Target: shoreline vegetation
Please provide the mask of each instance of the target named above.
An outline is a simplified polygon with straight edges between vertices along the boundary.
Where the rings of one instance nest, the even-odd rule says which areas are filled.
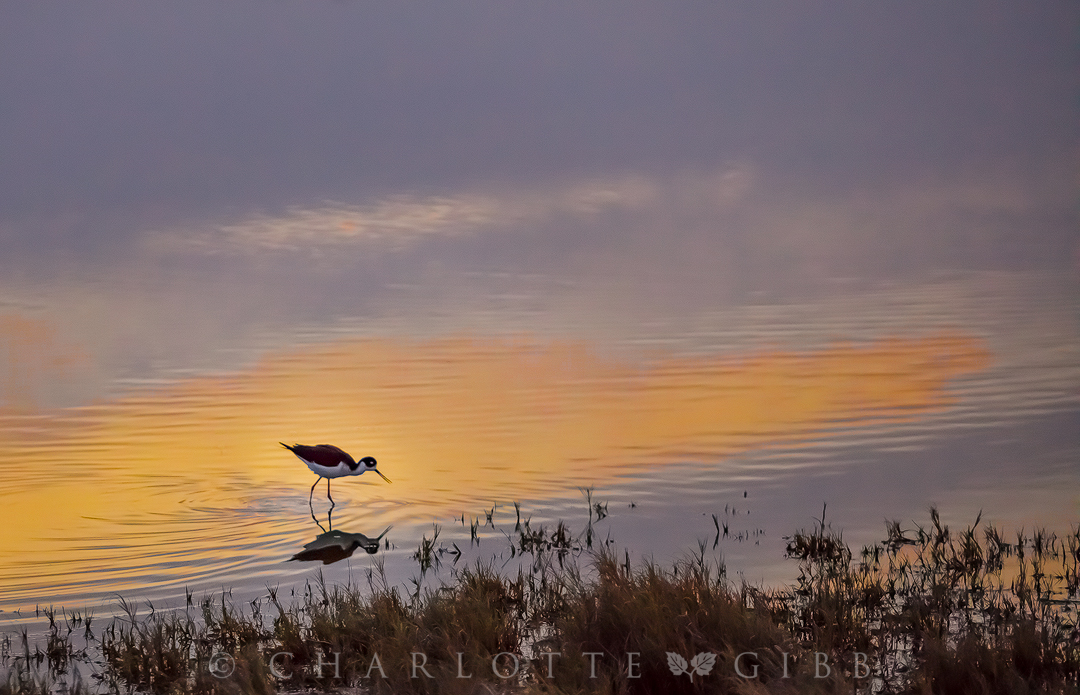
[[[535,527],[519,515],[513,533],[504,533],[510,555],[520,561],[515,574],[503,571],[493,558],[449,569],[448,581],[429,588],[424,579],[459,548],[438,543],[438,530],[423,538],[413,557],[420,570],[412,592],[389,586],[379,557],[362,584],[309,583],[303,596],[286,605],[273,590],[249,604],[236,606],[224,594],[188,601],[185,609],[141,614],[121,598],[122,615],[98,630],[90,616],[46,610],[50,626],[43,644],[31,647],[26,633],[0,641],[0,695],[55,692],[250,693],[321,691],[370,693],[1080,693],[1080,525],[1061,536],[1042,530],[1008,536],[978,519],[961,532],[952,531],[931,508],[929,523],[908,528],[890,521],[884,540],[854,553],[822,517],[812,530],[786,536],[786,555],[799,566],[794,585],[772,589],[730,582],[722,560],[708,558],[708,544],[700,541],[696,554],[666,567],[649,562],[632,565],[611,540],[596,539],[592,521],[607,512],[588,495],[590,522],[577,534],[563,523]]]

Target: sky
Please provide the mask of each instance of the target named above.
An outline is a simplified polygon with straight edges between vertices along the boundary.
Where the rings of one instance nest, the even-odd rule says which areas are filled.
[[[566,312],[634,317],[683,313],[758,297],[799,296],[959,270],[1067,270],[1080,264],[1076,214],[1080,11],[1074,3],[922,2],[495,3],[460,1],[429,6],[407,3],[115,3],[5,6],[0,42],[0,314],[38,339],[34,360],[98,388],[121,377],[146,378],[160,368],[198,368],[222,363],[222,351],[266,333],[291,333],[360,317],[374,320],[436,314],[467,327],[466,309],[503,309],[517,317]]]

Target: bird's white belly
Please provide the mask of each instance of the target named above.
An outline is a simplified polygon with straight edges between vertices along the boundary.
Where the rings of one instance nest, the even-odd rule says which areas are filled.
[[[330,478],[335,478],[352,475],[357,475],[363,471],[359,468],[355,471],[351,470],[348,465],[341,463],[334,467],[330,468],[319,465],[305,459],[301,459],[309,468],[313,472],[321,477]]]

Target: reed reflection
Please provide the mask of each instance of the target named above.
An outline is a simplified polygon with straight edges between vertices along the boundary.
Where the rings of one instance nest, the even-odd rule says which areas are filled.
[[[304,549],[292,556],[289,561],[320,561],[325,565],[335,563],[352,556],[357,549],[362,548],[369,554],[376,554],[381,546],[383,539],[393,526],[388,526],[378,537],[371,538],[359,533],[351,533],[339,530],[324,531],[312,541],[304,545]]]

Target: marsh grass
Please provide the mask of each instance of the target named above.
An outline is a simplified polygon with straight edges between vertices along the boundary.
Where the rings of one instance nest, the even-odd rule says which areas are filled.
[[[7,667],[0,685],[0,695],[11,693],[42,694],[60,691],[74,694],[87,692],[87,686],[78,665],[89,660],[88,646],[93,638],[92,626],[93,614],[76,612],[68,613],[62,609],[39,607],[35,613],[48,619],[48,628],[43,645],[39,643],[31,647],[28,633],[25,626],[18,636],[17,644],[13,646],[10,634],[0,638],[0,667]]]
[[[775,617],[803,644],[833,654],[856,651],[869,654],[873,678],[888,692],[1002,693],[1076,692],[1080,663],[1080,631],[1077,622],[1080,526],[1063,538],[1039,529],[1029,534],[1019,531],[1011,543],[994,527],[979,528],[981,513],[973,525],[956,534],[943,524],[936,509],[930,509],[930,524],[905,531],[898,522],[887,523],[887,539],[866,548],[855,559],[847,545],[821,519],[813,532],[799,532],[787,539],[787,556],[798,561],[801,571],[794,589],[767,596]]]
[[[439,541],[440,527],[422,539],[413,557],[421,571],[409,592],[388,584],[381,558],[376,558],[364,582],[330,586],[318,574],[298,598],[284,604],[273,589],[264,598],[237,607],[225,593],[189,603],[184,610],[141,612],[121,599],[122,615],[94,636],[89,617],[48,614],[51,628],[43,648],[0,642],[0,658],[7,669],[0,693],[84,692],[227,693],[328,690],[388,693],[859,693],[1077,693],[1080,670],[1080,637],[1076,616],[1080,583],[1080,526],[1063,537],[1040,530],[1008,537],[979,520],[961,532],[951,532],[934,509],[926,526],[887,525],[885,539],[854,554],[822,516],[814,529],[787,536],[787,554],[800,571],[794,586],[776,589],[734,584],[703,541],[695,553],[667,567],[648,561],[632,566],[628,552],[594,535],[593,523],[609,512],[588,495],[589,523],[577,533],[563,523],[534,526],[515,504],[514,532],[500,532],[506,541],[502,554],[517,562],[510,570],[493,557],[459,565],[460,547]],[[674,675],[670,656],[716,655],[711,670]],[[214,678],[207,669],[214,654],[224,652],[235,658],[235,669],[228,678]],[[495,527],[493,510],[469,524],[470,544],[477,543],[479,525]],[[72,675],[78,663],[93,665],[92,687]],[[448,553],[452,559],[441,582],[426,583]],[[757,678],[740,678],[734,664],[741,653],[744,673],[757,666]],[[868,671],[857,671],[853,654],[867,654]],[[823,654],[829,667],[824,675],[815,664]],[[78,635],[86,639],[83,650],[71,646]],[[628,653],[638,666],[628,673]]]

